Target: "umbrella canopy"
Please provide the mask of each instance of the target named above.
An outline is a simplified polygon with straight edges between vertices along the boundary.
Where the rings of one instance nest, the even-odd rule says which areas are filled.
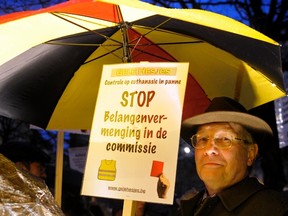
[[[206,11],[190,9],[168,9],[155,6],[139,1],[118,0],[85,1],[75,0],[37,11],[22,12],[0,17],[0,44],[2,52],[0,54],[0,115],[23,120],[46,129],[90,129],[92,121],[103,64],[146,61],[155,62],[190,62],[188,85],[184,106],[183,117],[187,118],[203,111],[211,99],[217,96],[227,96],[236,99],[249,109],[281,97],[285,95],[282,77],[280,51],[279,44],[271,39],[247,26],[227,17]]]

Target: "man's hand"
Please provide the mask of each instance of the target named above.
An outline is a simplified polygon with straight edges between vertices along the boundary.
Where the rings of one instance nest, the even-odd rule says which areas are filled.
[[[169,180],[165,177],[163,173],[159,176],[159,177],[157,185],[157,189],[158,197],[161,198],[166,198],[166,195],[170,186],[170,184]]]

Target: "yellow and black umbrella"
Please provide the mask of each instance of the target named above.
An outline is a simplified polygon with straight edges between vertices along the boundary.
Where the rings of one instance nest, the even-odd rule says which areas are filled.
[[[203,100],[203,110],[208,101],[216,96],[228,96],[238,100],[249,109],[281,97],[285,95],[282,77],[280,50],[279,44],[271,39],[247,26],[227,17],[203,10],[185,9],[170,9],[158,7],[144,2],[127,0],[74,0],[41,10],[16,13],[0,17],[0,115],[29,122],[46,129],[90,129],[103,65],[113,63],[146,61],[153,62],[190,62],[189,72],[194,85],[200,95],[195,95],[196,90],[190,89],[186,94],[196,98],[195,106],[186,110],[196,109],[198,100]],[[185,117],[193,114],[184,112]]]

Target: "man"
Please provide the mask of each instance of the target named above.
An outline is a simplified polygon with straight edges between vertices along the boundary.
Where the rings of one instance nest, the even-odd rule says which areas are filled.
[[[19,142],[13,142],[5,144],[4,145],[0,147],[0,153],[1,153],[7,158],[14,162],[16,166],[20,169],[28,171],[31,174],[42,179],[46,179],[47,176],[46,171],[46,163],[50,162],[50,157],[44,152],[34,145],[30,144],[31,143]]]
[[[183,216],[200,215],[205,216],[214,215],[229,216],[227,215],[248,216],[272,216],[288,215],[288,197],[279,192],[268,189],[255,178],[249,176],[249,172],[257,156],[259,148],[264,144],[266,138],[272,135],[272,131],[268,124],[259,118],[249,114],[243,106],[230,98],[222,97],[212,99],[211,104],[204,113],[185,120],[181,131],[183,138],[187,139],[189,137],[191,143],[195,150],[195,155],[196,169],[199,176],[205,186],[205,190],[200,192],[192,198],[181,202],[181,211]]]

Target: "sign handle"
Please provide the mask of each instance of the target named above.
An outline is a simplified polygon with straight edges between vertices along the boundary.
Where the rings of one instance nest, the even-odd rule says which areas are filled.
[[[57,138],[57,146],[56,159],[55,178],[55,200],[57,204],[61,207],[62,197],[62,184],[63,168],[63,164],[64,146],[64,132],[62,131],[58,131]]]
[[[135,216],[136,206],[136,201],[130,200],[124,200],[123,209],[122,216]]]

